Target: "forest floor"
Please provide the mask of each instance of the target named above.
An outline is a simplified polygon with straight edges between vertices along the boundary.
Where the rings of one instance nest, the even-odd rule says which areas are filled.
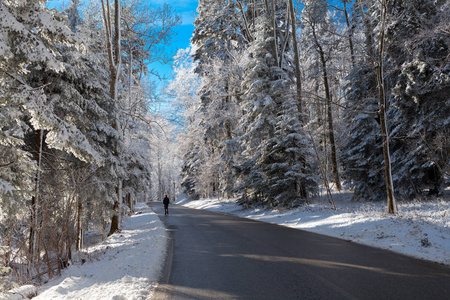
[[[426,200],[398,203],[398,213],[394,215],[386,214],[386,203],[365,203],[351,202],[351,193],[335,193],[333,197],[338,210],[334,210],[325,195],[312,201],[309,205],[289,210],[273,210],[262,207],[245,208],[236,204],[236,199],[225,200],[221,199],[204,199],[193,201],[180,197],[176,203],[188,207],[215,211],[296,228],[390,250],[434,262],[450,265],[450,191],[446,190],[445,196],[431,200]],[[122,232],[109,237],[106,241],[90,247],[75,255],[71,266],[64,270],[61,276],[52,280],[39,288],[27,286],[19,288],[7,295],[0,295],[0,299],[22,299],[19,294],[39,293],[35,300],[64,299],[151,299],[163,267],[168,234],[157,215],[144,203],[137,203],[133,216],[124,218]]]

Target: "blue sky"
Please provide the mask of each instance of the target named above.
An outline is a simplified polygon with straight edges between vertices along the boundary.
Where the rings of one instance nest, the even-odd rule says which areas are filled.
[[[182,24],[176,28],[177,34],[173,39],[173,45],[170,50],[174,52],[178,49],[182,49],[187,48],[190,44],[190,39],[192,35],[194,28],[193,23],[195,19],[196,14],[196,10],[198,6],[198,0],[173,0],[169,1],[165,0],[146,0],[151,2],[152,4],[156,6],[166,3],[173,7],[176,12],[181,15],[182,19]],[[163,66],[159,64],[155,64],[155,68],[164,75],[171,78],[171,66],[167,65]]]
[[[173,45],[167,50],[176,54],[176,50],[186,48],[190,45],[190,40],[194,28],[193,23],[195,19],[196,11],[198,4],[198,0],[145,0],[157,6],[167,3],[176,11],[176,13],[181,15],[182,19],[182,24],[176,28],[177,36],[173,37]],[[170,65],[162,65],[157,63],[152,66],[156,69],[163,75],[170,78],[172,73]],[[70,4],[71,0],[53,0],[51,1],[47,1],[47,7],[60,9],[63,6]]]

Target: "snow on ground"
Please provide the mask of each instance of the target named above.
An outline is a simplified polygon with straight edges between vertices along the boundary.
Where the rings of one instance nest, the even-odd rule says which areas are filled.
[[[359,243],[390,250],[423,259],[450,265],[450,201],[442,199],[436,199],[432,201],[418,201],[398,203],[398,214],[392,215],[387,213],[386,203],[359,203],[350,201],[351,194],[334,194],[337,210],[333,210],[331,205],[325,200],[316,200],[310,205],[290,210],[271,210],[267,208],[253,208],[247,209],[237,205],[235,199],[228,200],[204,199],[192,201],[181,198],[176,203],[188,207],[202,209],[231,214],[256,220],[273,223],[335,237],[353,241]]]
[[[89,249],[89,255],[92,261],[77,265],[73,265],[63,271],[62,276],[48,283],[39,289],[39,295],[33,299],[39,300],[62,299],[110,299],[114,300],[147,299],[151,297],[158,280],[164,260],[167,240],[167,233],[162,223],[153,211],[144,203],[138,203],[135,207],[135,215],[123,219],[123,229],[121,233],[112,235],[104,242]]]

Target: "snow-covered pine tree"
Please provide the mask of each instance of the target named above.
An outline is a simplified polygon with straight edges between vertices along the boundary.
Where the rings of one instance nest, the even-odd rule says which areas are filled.
[[[24,138],[28,126],[22,121],[23,107],[29,100],[41,97],[43,92],[39,89],[34,89],[25,83],[21,78],[25,70],[22,64],[16,62],[31,59],[32,54],[27,51],[27,46],[21,53],[22,58],[18,58],[19,52],[18,45],[21,38],[27,31],[17,19],[19,14],[13,6],[11,1],[1,1],[0,6],[0,48],[0,106],[1,110],[0,117],[0,214],[1,224],[8,224],[7,218],[16,218],[19,212],[23,212],[25,208],[25,200],[31,197],[33,176],[35,169],[31,156],[23,150]],[[20,41],[29,46],[34,42],[31,37]]]
[[[292,70],[293,63],[288,61],[285,56],[283,38],[277,38],[283,30],[273,28],[274,24],[280,24],[272,19],[270,11],[277,7],[282,9],[275,11],[272,15],[277,21],[283,10],[286,14],[286,7],[282,5],[269,7],[262,11],[256,22],[254,38],[246,52],[243,61],[243,82],[244,96],[242,102],[243,116],[241,120],[243,134],[240,139],[244,148],[245,161],[238,168],[242,181],[242,189],[251,194],[254,202],[269,203],[273,206],[280,205],[288,206],[305,200],[305,196],[314,191],[317,183],[311,171],[308,156],[310,147],[305,147],[308,143],[300,121],[298,108],[293,93]],[[277,49],[274,53],[274,41]],[[285,33],[288,28],[284,27]]]
[[[444,174],[446,169],[448,175],[450,157],[449,153],[450,127],[450,104],[449,100],[450,88],[449,62],[450,42],[449,25],[448,21],[450,13],[448,1],[413,0],[415,1],[398,1],[388,4],[387,58],[390,66],[387,75],[392,92],[392,103],[389,113],[393,122],[392,139],[394,178],[396,187],[401,195],[407,197],[423,194],[436,195],[442,193],[444,187]]]
[[[236,121],[239,117],[238,105],[240,92],[240,69],[236,66],[240,50],[245,48],[244,26],[242,14],[238,14],[239,10],[237,3],[230,1],[200,1],[198,10],[199,14],[195,22],[196,27],[192,39],[197,48],[194,57],[197,64],[196,71],[203,79],[199,94],[202,100],[202,114],[205,118],[201,123],[204,129],[204,141],[207,145],[202,146],[208,156],[204,158],[209,167],[202,168],[203,178],[209,180],[202,185],[211,187],[213,194],[231,196],[234,185],[233,174],[233,167],[238,153],[236,139]]]
[[[344,173],[348,186],[354,189],[354,200],[377,201],[386,199],[385,161],[383,157],[383,142],[381,133],[379,105],[380,97],[376,71],[375,66],[379,58],[375,58],[376,48],[374,41],[376,33],[373,29],[377,24],[381,24],[380,19],[376,19],[380,11],[378,6],[363,0],[358,0],[354,7],[354,19],[356,35],[364,38],[355,40],[360,46],[354,48],[360,51],[356,56],[358,59],[347,78],[348,84],[344,87],[346,98],[346,108],[343,114],[343,119],[345,130],[342,135],[342,160],[345,169]]]
[[[99,146],[93,134],[99,125],[105,129],[101,122],[106,122],[111,108],[102,83],[96,80],[101,78],[102,72],[93,73],[101,69],[85,52],[70,30],[62,23],[63,19],[56,11],[50,12],[44,8],[44,1],[24,1],[18,5],[11,3],[2,4],[2,16],[6,22],[2,22],[2,33],[6,32],[7,57],[3,63],[12,80],[7,83],[9,98],[24,97],[17,120],[22,120],[26,127],[23,138],[24,144],[23,149],[29,152],[37,166],[33,184],[28,188],[32,194],[30,212],[29,253],[18,253],[22,256],[28,256],[28,260],[34,263],[27,274],[32,277],[36,274],[33,266],[39,266],[41,261],[40,250],[43,242],[47,259],[54,259],[61,263],[55,264],[47,260],[45,265],[52,266],[65,267],[70,256],[73,237],[74,216],[70,206],[79,200],[79,189],[88,179],[95,168],[89,168],[90,163],[94,166],[102,163],[109,149]],[[17,86],[28,94],[13,93]],[[75,175],[81,169],[89,171],[80,176]],[[56,271],[52,268],[47,271],[50,276]],[[21,249],[25,249],[25,245],[14,245]],[[15,43],[16,38],[21,43]]]
[[[278,114],[275,136],[272,140],[269,140],[269,147],[270,151],[264,159],[266,164],[265,169],[267,176],[267,184],[270,186],[269,195],[273,199],[273,203],[277,205],[293,207],[304,204],[308,198],[317,192],[318,178],[314,171],[317,167],[314,162],[311,142],[303,128],[303,124],[299,120],[299,114],[293,91],[293,82],[284,74],[277,80],[271,83],[272,97],[276,97],[281,99],[281,103]]]
[[[330,60],[335,54],[336,48],[340,41],[334,33],[336,31],[329,17],[328,10],[328,4],[326,0],[303,0],[305,6],[301,14],[301,20],[303,24],[302,40],[308,52],[314,56],[317,61],[316,63],[319,67],[322,81],[321,82],[324,96],[319,96],[325,104],[326,118],[326,134],[330,147],[330,163],[333,175],[333,180],[337,189],[341,189],[338,160],[338,149],[335,134],[335,121],[333,116],[335,109],[333,101],[332,86],[332,75],[330,65]]]
[[[42,34],[48,34],[49,38],[60,39],[67,39],[60,24],[52,23],[52,18],[47,14],[43,14],[40,8],[44,1],[25,1],[17,5],[14,1],[1,1],[0,6],[0,14],[2,21],[0,25],[0,59],[1,69],[0,73],[2,88],[0,95],[2,107],[2,164],[2,188],[0,188],[3,192],[8,191],[9,196],[13,191],[22,190],[23,196],[27,197],[26,193],[31,191],[30,184],[27,180],[31,174],[30,164],[31,158],[22,151],[24,136],[29,126],[23,122],[24,110],[25,105],[30,112],[46,98],[39,84],[31,84],[24,75],[28,72],[27,65],[37,64],[41,63],[56,70],[61,70],[61,64],[56,61],[51,49],[38,33],[36,28],[42,28]],[[15,197],[16,201],[22,197]],[[60,28],[63,32],[58,32]]]
[[[235,59],[226,61],[212,61],[203,67],[207,70],[208,76],[203,77],[200,93],[202,93],[204,102],[202,108],[202,115],[204,118],[202,124],[204,131],[205,142],[209,142],[208,149],[211,156],[208,160],[210,165],[216,170],[215,183],[212,183],[217,186],[217,194],[227,197],[232,196],[235,182],[233,168],[236,161],[239,160],[239,146],[236,137],[238,136],[237,123],[241,116],[241,111],[239,105],[242,93],[240,84],[242,79],[242,72],[237,62],[241,55],[238,51],[230,50]]]
[[[353,199],[365,201],[379,201],[386,198],[386,189],[384,177],[382,145],[379,122],[379,118],[377,114],[378,107],[376,75],[372,65],[359,61],[348,77],[348,84],[346,88],[346,108],[343,113],[343,127],[347,129],[342,132],[342,159],[344,170],[345,181],[346,185],[354,191]]]
[[[199,165],[203,160],[199,157],[201,153],[199,150],[200,144],[204,142],[198,132],[201,119],[201,112],[199,111],[200,103],[200,99],[198,93],[202,80],[195,71],[197,64],[192,61],[192,48],[179,50],[174,58],[174,69],[175,77],[168,85],[166,92],[173,99],[171,102],[171,112],[175,112],[171,116],[172,122],[176,122],[179,126],[177,136],[177,146],[180,150],[180,158],[181,162],[180,170],[181,182],[180,182],[183,193],[194,200],[199,197],[201,192],[196,184],[199,171]]]
[[[68,20],[68,25],[71,30],[76,33],[78,29],[78,25],[82,23],[82,19],[80,15],[80,11],[81,1],[79,0],[71,0],[71,2],[68,8],[63,13],[67,14]]]
[[[444,34],[448,24],[444,21],[449,15],[444,3],[432,3],[428,1],[397,1],[387,3],[386,67],[385,77],[388,106],[388,112],[394,182],[398,196],[410,198],[423,193],[438,193],[443,187],[443,166],[448,168],[448,152],[447,148],[449,134],[445,126],[448,122],[448,104],[445,96],[448,92],[448,79],[446,75],[446,59],[449,49],[448,34]],[[355,197],[372,200],[385,198],[381,169],[382,159],[380,149],[380,136],[375,128],[374,120],[379,121],[373,114],[376,110],[373,80],[375,75],[372,67],[375,53],[373,42],[376,32],[373,28],[379,30],[372,16],[377,16],[377,6],[368,6],[367,1],[357,0],[359,18],[364,39],[364,55],[349,77],[347,100],[347,110],[344,117],[349,130],[348,135],[343,140],[343,158],[346,168],[345,174],[355,187]]]
[[[197,73],[202,74],[203,64],[208,64],[212,60],[216,59],[225,62],[232,59],[231,54],[232,50],[242,46],[244,42],[242,34],[242,24],[239,15],[237,15],[237,9],[236,5],[233,1],[215,0],[200,0],[197,10],[198,14],[194,23],[195,27],[191,41],[197,47],[194,56],[194,60],[198,65]]]
[[[269,94],[270,86],[270,68],[275,65],[272,53],[272,44],[269,40],[271,28],[267,15],[262,15],[256,21],[255,38],[246,51],[242,66],[243,70],[243,80],[242,84],[245,92],[241,105],[243,112],[243,116],[241,120],[241,130],[243,134],[240,141],[245,150],[243,154],[245,157],[245,161],[238,166],[238,175],[240,176],[242,183],[241,189],[246,191],[255,201],[268,202],[268,187],[263,169],[264,165],[263,159],[268,150],[268,140],[274,138],[277,121],[277,106],[275,102]]]
[[[31,197],[32,190],[30,189],[35,172],[35,166],[30,155],[23,149],[24,143],[24,136],[27,129],[26,124],[21,120],[22,114],[22,106],[27,98],[32,97],[37,97],[41,94],[40,90],[33,91],[32,89],[22,86],[7,74],[0,71],[0,110],[1,108],[0,118],[0,222],[3,232],[8,231],[2,226],[7,226],[8,220],[15,219],[26,210],[26,200]],[[0,57],[0,69],[7,71],[4,62]]]

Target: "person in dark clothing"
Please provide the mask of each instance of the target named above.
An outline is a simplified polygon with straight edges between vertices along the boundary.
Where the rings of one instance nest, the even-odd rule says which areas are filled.
[[[167,195],[166,194],[163,200],[165,215],[168,215],[169,214],[168,209],[168,208],[170,201]]]

